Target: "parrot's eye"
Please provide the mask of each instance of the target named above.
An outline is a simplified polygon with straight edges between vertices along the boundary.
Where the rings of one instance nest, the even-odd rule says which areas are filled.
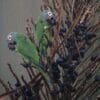
[[[47,20],[50,25],[52,26],[56,25],[56,19],[53,17],[51,17],[51,18]]]

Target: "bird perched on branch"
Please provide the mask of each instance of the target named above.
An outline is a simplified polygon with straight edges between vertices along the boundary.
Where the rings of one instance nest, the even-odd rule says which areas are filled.
[[[36,22],[36,27],[35,31],[36,41],[37,46],[41,55],[46,54],[47,47],[50,46],[52,37],[52,34],[50,30],[56,23],[55,15],[53,14],[54,13],[49,10],[44,10],[40,15],[38,18]]]
[[[28,62],[31,62],[39,72],[43,75],[44,79],[48,82],[50,82],[50,79],[48,75],[43,69],[43,65],[41,64],[40,64],[38,52],[35,46],[28,37],[21,33],[16,32],[12,32],[10,33],[9,33],[7,37],[8,47],[11,51],[15,51],[22,55],[24,59],[28,60]]]

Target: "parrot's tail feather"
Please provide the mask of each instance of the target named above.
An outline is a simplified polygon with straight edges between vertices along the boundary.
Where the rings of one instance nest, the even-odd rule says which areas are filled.
[[[41,65],[39,66],[35,66],[35,67],[41,74],[47,83],[50,87],[52,86],[51,82],[50,77],[47,72],[43,71],[43,68],[42,70],[43,67],[41,69]]]

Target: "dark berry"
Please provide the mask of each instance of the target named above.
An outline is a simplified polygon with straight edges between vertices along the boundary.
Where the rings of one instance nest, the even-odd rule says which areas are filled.
[[[82,46],[80,49],[80,54],[82,58],[84,58],[85,50],[84,46],[83,48]]]
[[[97,55],[93,55],[90,59],[91,61],[95,61],[97,57]]]
[[[100,75],[96,75],[95,77],[95,81],[100,81]]]
[[[16,87],[20,87],[21,85],[18,81],[15,85]]]

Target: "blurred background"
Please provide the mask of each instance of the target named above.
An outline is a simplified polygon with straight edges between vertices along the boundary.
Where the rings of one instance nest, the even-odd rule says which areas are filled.
[[[27,76],[26,70],[20,66],[19,65],[21,61],[21,59],[20,55],[19,55],[14,52],[9,51],[9,49],[7,47],[6,41],[6,37],[8,33],[13,31],[18,32],[25,32],[25,19],[31,16],[34,17],[35,20],[38,15],[39,15],[40,9],[41,0],[0,0],[0,78],[2,78],[7,84],[7,81],[9,81],[13,84],[14,84],[14,80],[12,75],[9,70],[6,64],[8,62],[12,64],[13,66],[14,71],[16,71],[16,73],[19,77],[23,74]],[[4,90],[2,88],[0,84],[0,94],[3,93]]]

